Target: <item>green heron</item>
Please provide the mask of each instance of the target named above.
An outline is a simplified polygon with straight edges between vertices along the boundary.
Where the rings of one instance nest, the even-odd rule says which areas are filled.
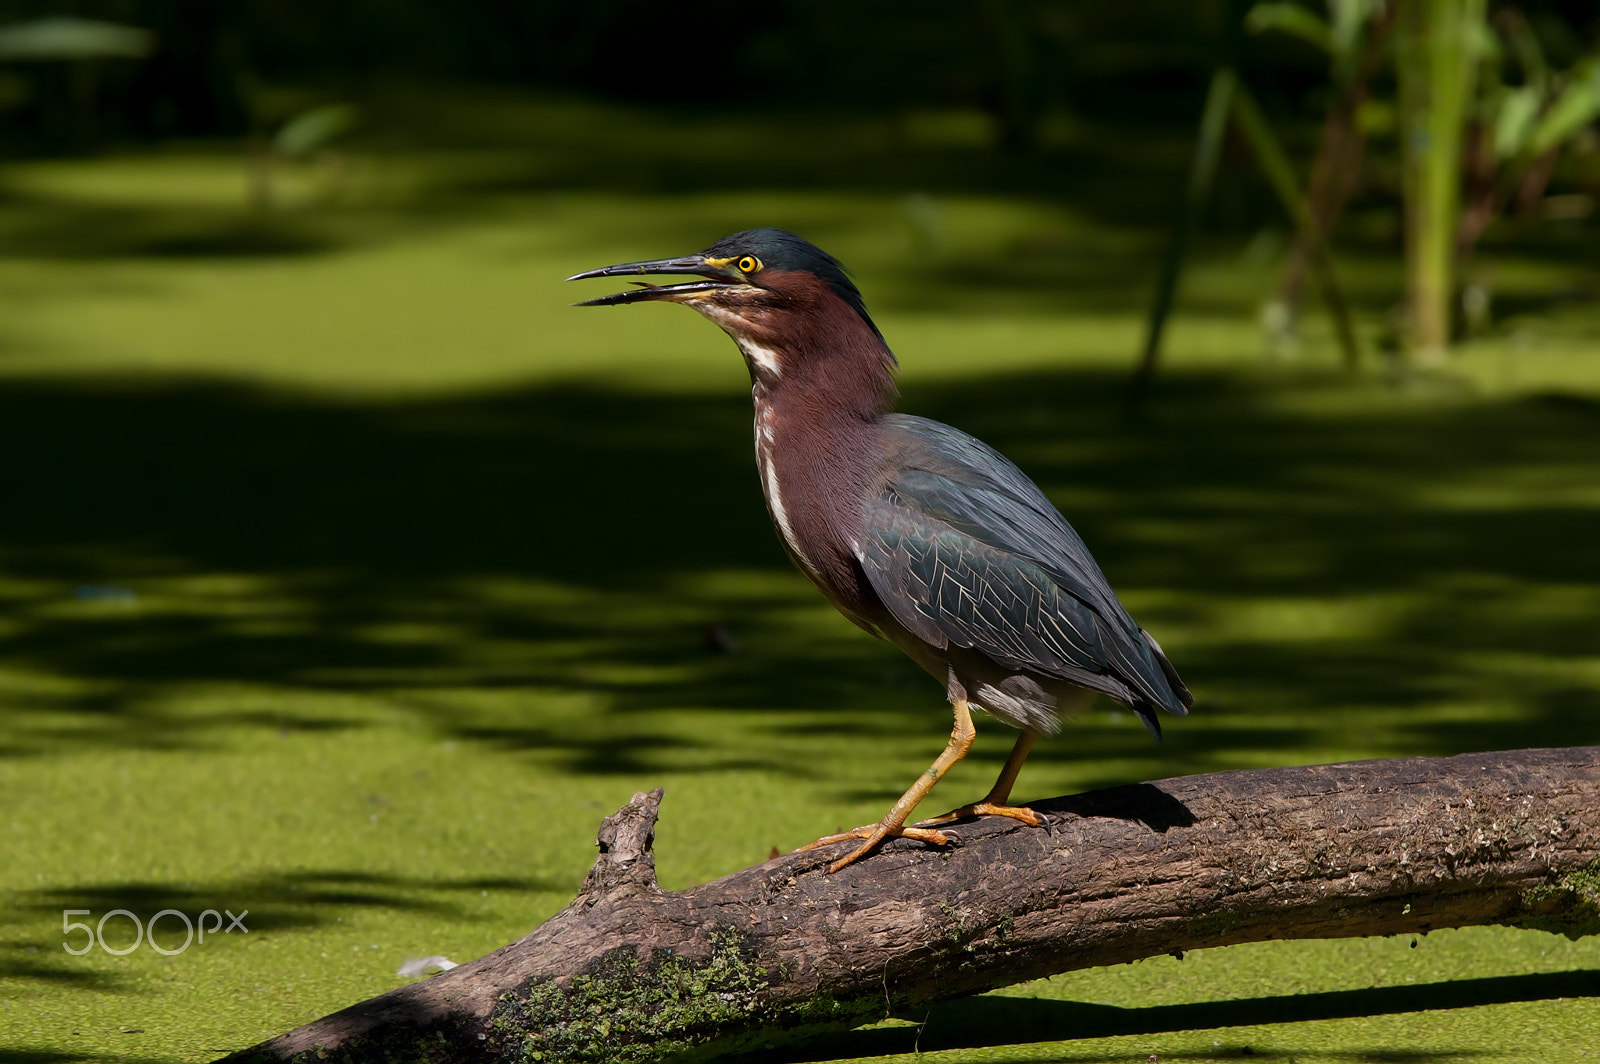
[[[944,685],[956,719],[947,748],[879,822],[812,842],[810,848],[858,838],[862,843],[828,867],[835,873],[895,835],[944,846],[951,839],[935,825],[979,815],[999,815],[1038,825],[1034,811],[1006,804],[1021,766],[1038,736],[1058,732],[1060,715],[1097,691],[1129,706],[1159,741],[1157,709],[1184,716],[1193,698],[1155,640],[1131,619],[1078,534],[1027,476],[996,450],[951,426],[894,411],[896,360],[840,261],[791,232],[766,227],[735,234],[689,256],[614,265],[577,274],[568,280],[631,275],[693,275],[701,280],[641,287],[577,304],[584,307],[654,301],[685,303],[719,325],[738,345],[752,378],[757,463],[770,517],[791,560],[851,622],[894,644]],[[970,708],[979,708],[1022,732],[991,790],[982,800],[908,827],[910,813],[974,741]]]

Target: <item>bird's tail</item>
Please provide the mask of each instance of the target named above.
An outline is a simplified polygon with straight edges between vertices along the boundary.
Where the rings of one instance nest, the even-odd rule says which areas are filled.
[[[1140,633],[1149,645],[1176,702],[1174,703],[1164,702],[1161,707],[1174,715],[1183,716],[1193,704],[1194,700],[1192,693],[1168,659],[1157,641],[1145,630],[1141,628]]]
[[[1141,628],[1140,633],[1147,645],[1151,657],[1160,668],[1161,678],[1147,673],[1140,675],[1140,692],[1144,697],[1132,705],[1133,710],[1147,729],[1159,743],[1162,737],[1157,708],[1177,716],[1185,716],[1193,702],[1193,696],[1172,665],[1155,639]]]

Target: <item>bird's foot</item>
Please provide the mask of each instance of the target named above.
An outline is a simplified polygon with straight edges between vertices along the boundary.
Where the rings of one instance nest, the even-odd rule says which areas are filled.
[[[918,822],[919,827],[948,823],[957,820],[989,815],[1003,816],[1020,821],[1031,826],[1039,826],[1042,822],[1041,817],[1029,808],[996,804],[986,801],[979,801],[930,819]]]
[[[822,837],[799,848],[795,852],[799,852],[853,839],[865,840],[862,845],[828,866],[827,870],[829,874],[835,873],[865,856],[886,839],[892,837],[906,837],[937,846],[949,845],[953,836],[935,829],[880,823],[861,826],[846,832]]]

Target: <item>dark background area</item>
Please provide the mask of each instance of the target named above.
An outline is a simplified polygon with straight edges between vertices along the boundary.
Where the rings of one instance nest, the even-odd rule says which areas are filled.
[[[407,0],[104,0],[100,3],[11,0],[0,4],[0,25],[63,14],[140,26],[157,34],[158,45],[146,61],[104,64],[91,88],[100,141],[233,136],[250,131],[256,85],[292,84],[357,98],[395,80],[533,88],[684,108],[882,111],[921,106],[980,107],[996,116],[1005,148],[1024,150],[1036,141],[1040,117],[1058,108],[1102,120],[1191,125],[1210,69],[1227,57],[1280,113],[1312,113],[1325,90],[1326,62],[1312,47],[1282,35],[1252,36],[1239,30],[1248,2],[1141,0],[1099,5],[1041,0],[934,1],[908,6],[821,0],[746,4],[727,0],[655,5],[603,0],[578,4]],[[13,152],[61,149],[48,114],[62,69],[23,70],[11,65],[5,140]],[[1579,0],[1537,0],[1521,4],[1553,64],[1560,65],[1592,43],[1600,23],[1595,5]]]

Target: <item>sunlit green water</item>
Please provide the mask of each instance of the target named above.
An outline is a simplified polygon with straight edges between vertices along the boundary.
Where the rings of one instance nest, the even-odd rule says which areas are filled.
[[[943,744],[949,718],[936,684],[837,617],[785,562],[764,515],[749,453],[748,386],[731,343],[695,316],[667,306],[576,312],[564,275],[611,261],[683,252],[750,223],[791,225],[849,261],[903,365],[904,406],[983,435],[1036,477],[1084,534],[1135,615],[1157,634],[1200,698],[1158,748],[1130,718],[1101,709],[1036,750],[1019,797],[1216,769],[1600,741],[1599,321],[1583,304],[1523,311],[1447,369],[1404,386],[1340,383],[1318,318],[1294,362],[1264,357],[1253,308],[1271,276],[1226,247],[1209,250],[1186,282],[1163,385],[1142,423],[1119,413],[1161,232],[1038,195],[937,194],[932,234],[899,188],[574,192],[556,182],[498,181],[495,159],[372,159],[330,190],[315,173],[289,175],[277,217],[248,217],[238,162],[221,154],[10,167],[0,208],[0,491],[0,839],[0,1060],[207,1060],[392,986],[406,957],[473,958],[517,936],[570,900],[590,860],[597,822],[639,788],[667,787],[657,855],[665,886],[699,883],[836,828],[874,819]],[[1304,1061],[1580,1058],[1600,1041],[1596,944],[1479,928],[1409,940],[1258,944],[1077,974],[933,1011],[922,1046],[950,1060],[1222,1059],[1243,1053]],[[246,910],[248,928],[172,955],[64,952],[61,910]],[[1003,727],[980,721],[979,747],[941,788],[950,803],[981,793],[1010,743]],[[1511,291],[1594,282],[1577,267],[1506,257],[1499,275]],[[915,1028],[842,1042],[847,1054],[909,1051]],[[1352,260],[1352,289],[1381,294],[1392,278],[1382,261]],[[718,625],[738,651],[708,647]]]

